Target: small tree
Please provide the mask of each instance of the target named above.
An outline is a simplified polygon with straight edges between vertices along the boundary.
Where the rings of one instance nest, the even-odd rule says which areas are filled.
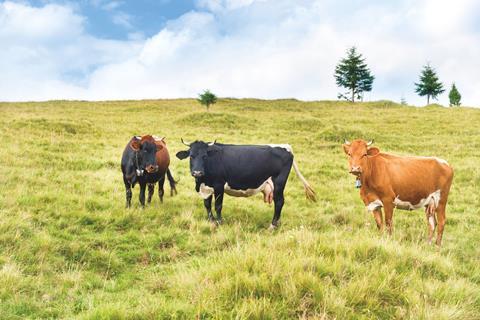
[[[339,92],[338,98],[344,98],[349,101],[355,102],[355,99],[359,99],[363,97],[363,93],[371,91],[374,78],[367,66],[364,59],[361,54],[357,53],[356,48],[353,47],[347,50],[347,57],[340,60],[340,61],[336,67],[334,76],[336,81],[337,86],[348,89],[348,93],[343,94]]]
[[[455,83],[453,83],[451,89],[449,93],[449,96],[450,106],[460,106],[461,104],[461,95],[457,89],[455,85]]]
[[[199,94],[199,98],[197,100],[200,104],[205,105],[207,109],[207,111],[209,111],[209,107],[211,104],[215,104],[217,102],[217,98],[213,93],[208,90],[205,90],[203,94]]]
[[[443,84],[439,80],[434,69],[428,64],[423,68],[420,77],[420,82],[415,84],[416,87],[415,92],[422,96],[427,96],[427,105],[430,104],[430,97],[437,100],[437,96],[444,92]]]

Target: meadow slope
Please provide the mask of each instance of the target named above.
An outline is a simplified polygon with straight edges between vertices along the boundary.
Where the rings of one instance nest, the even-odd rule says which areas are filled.
[[[366,103],[275,101],[221,99],[208,114],[194,99],[149,101],[0,103],[1,142],[0,167],[0,319],[38,319],[42,318],[87,319],[375,319],[480,319],[480,139],[480,110],[466,108],[406,107],[387,102]],[[365,211],[351,176],[347,172],[347,161],[340,145],[343,137],[373,139],[381,150],[401,154],[434,155],[448,160],[455,170],[442,249],[425,244],[427,227],[423,211],[394,211],[394,236],[378,233],[372,217]],[[248,199],[226,198],[224,204],[224,225],[215,229],[207,222],[202,200],[195,194],[187,162],[176,159],[173,154],[184,149],[179,137],[189,140],[202,139],[230,143],[291,143],[302,173],[316,189],[319,201],[313,204],[306,201],[301,183],[292,171],[287,186],[281,227],[273,233],[267,231],[274,209],[263,203],[260,195]],[[165,136],[171,155],[173,176],[179,180],[177,197],[170,197],[167,184],[164,205],[155,196],[151,205],[142,211],[138,204],[138,186],[134,189],[133,208],[126,211],[120,165],[121,153],[130,136],[143,133]]]

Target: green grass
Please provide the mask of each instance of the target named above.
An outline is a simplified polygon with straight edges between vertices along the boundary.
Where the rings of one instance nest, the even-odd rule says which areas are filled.
[[[387,101],[351,105],[341,102],[302,102],[294,100],[267,101],[222,99],[207,113],[194,99],[153,101],[1,103],[0,198],[0,319],[74,318],[79,319],[369,319],[480,319],[480,165],[480,110],[465,108],[446,109],[433,106],[424,108],[403,107]],[[396,211],[394,215],[395,232],[391,237],[377,232],[373,217],[366,213],[354,184],[354,178],[347,173],[347,161],[340,146],[343,137],[373,139],[381,150],[402,154],[433,155],[447,159],[456,170],[447,211],[447,221],[442,248],[426,245],[426,222],[422,211]],[[274,209],[263,203],[261,196],[247,199],[226,198],[224,204],[224,225],[215,229],[207,222],[202,200],[195,194],[187,163],[173,158],[176,152],[184,149],[179,137],[187,140],[202,139],[230,143],[288,143],[292,145],[301,171],[316,189],[319,200],[313,204],[305,200],[301,183],[292,171],[287,187],[281,227],[273,233],[267,231]],[[124,210],[124,189],[120,168],[121,153],[130,136],[143,133],[165,136],[171,153],[174,178],[180,179],[177,197],[166,196],[163,206],[156,195],[151,206],[142,211],[138,204],[138,187],[134,189],[133,209]]]

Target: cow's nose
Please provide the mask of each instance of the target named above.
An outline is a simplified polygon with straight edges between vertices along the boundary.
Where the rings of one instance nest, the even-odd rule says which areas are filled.
[[[158,168],[158,166],[154,165],[156,166],[152,165],[150,165],[146,167],[147,172],[151,173],[152,172],[156,171]]]
[[[201,171],[193,171],[192,174],[193,177],[199,177],[203,176],[204,173]]]
[[[355,174],[356,175],[361,174],[362,171],[360,166],[352,166],[351,170],[350,171],[351,174]]]

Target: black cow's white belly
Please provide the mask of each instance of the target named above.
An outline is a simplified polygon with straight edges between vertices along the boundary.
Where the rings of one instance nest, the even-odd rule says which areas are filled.
[[[264,192],[262,193],[267,194],[272,193],[274,188],[272,179],[270,178],[263,182],[258,188],[252,189],[254,188],[242,190],[233,189],[225,182],[224,188],[224,192],[230,196],[239,197],[249,197],[254,195],[260,192]],[[213,188],[202,183],[199,189],[199,194],[202,198],[206,199],[210,197],[214,192]]]

